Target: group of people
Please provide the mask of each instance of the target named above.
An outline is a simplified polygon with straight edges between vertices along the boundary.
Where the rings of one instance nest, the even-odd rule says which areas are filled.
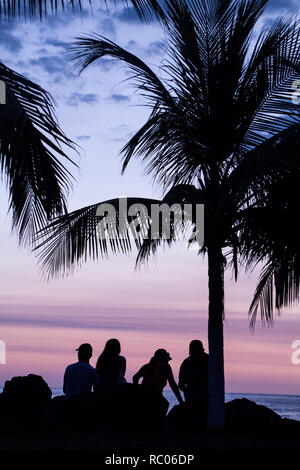
[[[180,366],[178,386],[174,378],[172,369],[169,363],[172,359],[169,353],[164,349],[157,349],[149,362],[141,367],[132,380],[134,384],[139,384],[141,379],[141,386],[162,394],[164,388],[168,383],[180,404],[184,402],[179,390],[183,391],[186,404],[196,407],[206,408],[208,401],[208,355],[204,350],[202,342],[198,340],[192,340],[189,346],[189,355]],[[78,349],[78,362],[70,365],[65,369],[63,391],[67,397],[95,392],[108,389],[126,382],[125,376],[126,370],[126,359],[121,354],[120,342],[116,339],[109,339],[94,368],[89,364],[93,351],[91,344],[86,343],[80,345]]]

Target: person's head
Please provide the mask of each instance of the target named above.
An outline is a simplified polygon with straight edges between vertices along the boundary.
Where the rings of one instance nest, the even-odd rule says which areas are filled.
[[[156,361],[161,362],[168,362],[172,359],[169,353],[164,349],[159,349],[155,351],[154,356],[153,356]]]
[[[201,355],[204,351],[203,343],[199,340],[192,340],[189,345],[189,353],[192,357],[193,356]]]
[[[121,351],[121,347],[120,343],[118,339],[113,338],[111,339],[110,339],[106,342],[105,347],[103,352],[106,354],[113,355],[119,355]]]
[[[112,338],[107,341],[103,351],[99,357],[96,365],[96,369],[99,373],[111,370],[116,370],[118,362],[118,357],[121,351],[121,346],[119,340]]]
[[[78,351],[78,360],[82,362],[89,362],[89,361],[92,356],[92,351],[93,353],[92,347],[90,344],[86,343],[82,344],[75,350]]]

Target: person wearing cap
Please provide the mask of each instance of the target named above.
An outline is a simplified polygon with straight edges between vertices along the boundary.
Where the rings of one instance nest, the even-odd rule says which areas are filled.
[[[133,376],[133,383],[137,385],[142,377],[142,384],[143,386],[158,392],[162,394],[164,387],[169,383],[170,387],[175,395],[179,402],[180,403],[184,403],[179,390],[174,378],[171,366],[169,365],[169,361],[172,359],[169,353],[164,349],[159,349],[155,351],[155,352],[149,363],[142,366],[140,370]]]
[[[199,340],[192,340],[189,345],[189,357],[182,362],[179,373],[179,387],[184,393],[186,404],[191,408],[200,413],[204,420],[206,420],[208,404],[208,355],[205,351],[202,342]]]
[[[96,380],[95,375],[95,370],[89,363],[91,357],[93,352],[91,344],[85,343],[79,346],[76,350],[78,353],[78,362],[71,364],[66,368],[64,376],[63,393],[68,397],[76,395],[89,394],[91,392]]]

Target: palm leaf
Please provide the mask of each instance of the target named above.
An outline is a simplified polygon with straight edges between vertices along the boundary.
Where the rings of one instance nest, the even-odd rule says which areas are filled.
[[[290,17],[289,21],[280,19],[260,34],[240,86],[239,99],[245,110],[245,119],[241,126],[241,130],[247,128],[242,145],[249,149],[261,143],[267,138],[285,130],[292,125],[300,122],[299,106],[294,103],[292,99],[293,92],[292,83],[300,78],[300,32],[298,20]]]
[[[108,39],[99,35],[95,34],[90,36],[77,37],[75,42],[69,48],[69,58],[74,61],[75,66],[81,72],[96,60],[106,56],[125,62],[133,73],[132,78],[134,79],[137,86],[147,98],[152,100],[155,104],[159,102],[163,105],[168,106],[172,106],[172,97],[156,74],[143,61],[133,54],[127,51]]]
[[[186,184],[178,184],[170,189],[162,199],[161,204],[166,204],[170,207],[177,206],[181,217],[183,216],[183,223],[180,228],[174,223],[176,219],[171,220],[170,229],[170,237],[166,239],[161,230],[152,237],[144,240],[140,247],[136,261],[136,267],[148,262],[150,255],[155,255],[158,249],[162,245],[170,246],[178,241],[178,239],[186,239],[188,243],[188,247],[196,243],[199,251],[203,250],[208,236],[205,232],[206,226],[206,220],[209,215],[209,205],[204,191],[197,189],[195,186]],[[196,207],[200,204],[205,206],[205,219],[200,221],[200,226],[197,217]],[[192,209],[191,218],[188,220],[185,219],[185,204],[191,205]],[[203,247],[196,241],[201,239],[203,240]]]
[[[10,200],[10,208],[13,214],[13,228],[18,231],[20,242],[31,242],[34,233],[50,219],[64,212],[66,204],[66,196],[72,178],[70,173],[61,161],[73,163],[63,150],[62,145],[74,149],[74,145],[65,135],[57,124],[53,110],[55,106],[50,95],[39,86],[0,63],[0,79],[6,84],[6,104],[1,105],[0,112],[0,163],[1,171],[6,177]]]
[[[59,8],[63,9],[67,6],[71,6],[72,9],[78,8],[81,10],[83,7],[83,0],[22,0],[24,1],[16,0],[0,0],[0,18],[5,18],[9,19],[22,16],[32,19],[38,18],[43,19],[50,12],[57,12]],[[141,19],[147,21],[153,19],[153,14],[162,19],[164,14],[158,0],[122,0],[124,6],[127,7],[131,4],[135,8]],[[108,0],[87,0],[89,4],[95,4],[108,6]]]
[[[56,276],[60,273],[65,275],[73,271],[75,265],[79,265],[89,259],[97,259],[107,255],[109,249],[114,253],[126,253],[132,251],[134,246],[139,252],[137,263],[146,259],[148,248],[153,251],[163,242],[170,244],[176,241],[180,231],[194,241],[204,226],[195,226],[197,220],[196,204],[203,204],[204,198],[203,194],[193,186],[179,185],[170,190],[162,200],[141,198],[113,199],[89,206],[59,217],[40,231],[36,239],[38,255],[42,270],[48,278]],[[153,205],[162,210],[156,225],[154,223],[154,218]],[[191,204],[190,218],[185,217],[185,204]],[[170,215],[162,209],[166,205],[174,211]],[[169,228],[168,239],[165,230],[167,224]],[[180,228],[176,222],[180,217]],[[131,213],[127,212],[130,207]]]
[[[249,314],[251,318],[251,327],[254,327],[259,308],[263,322],[272,325],[274,311],[292,305],[299,297],[300,272],[299,243],[299,238],[295,228],[294,218],[298,211],[298,202],[300,194],[300,171],[290,170],[288,173],[281,171],[264,186],[264,196],[261,203],[261,207],[252,207],[241,212],[240,239],[241,254],[248,268],[263,263],[264,267],[257,286],[253,300],[250,307]]]
[[[136,204],[143,205],[145,209],[144,225],[141,230],[148,230],[150,222],[147,215],[151,210],[151,204],[161,203],[157,200],[141,198],[127,198],[125,207],[120,203],[124,199],[112,199],[88,206],[60,217],[40,231],[36,239],[38,245],[35,249],[39,251],[39,259],[46,277],[54,277],[60,273],[65,275],[72,271],[75,265],[85,262],[89,259],[96,259],[107,255],[109,246],[113,253],[120,251],[124,253],[132,251],[132,239],[129,224],[136,215],[132,217],[128,216],[127,208]],[[99,215],[99,208],[107,209],[108,205],[116,211],[107,214],[107,228],[104,227],[104,231],[100,231],[100,224],[103,217]],[[134,240],[135,247],[140,247],[141,243],[142,231]],[[125,224],[118,224],[122,217]]]

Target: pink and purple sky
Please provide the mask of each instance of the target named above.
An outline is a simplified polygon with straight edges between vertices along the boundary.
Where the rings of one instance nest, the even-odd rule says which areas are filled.
[[[162,347],[168,349],[173,358],[172,365],[176,377],[180,363],[187,355],[189,340],[196,338],[202,339],[207,351],[207,262],[193,252],[187,252],[184,243],[165,251],[161,251],[156,258],[150,261],[149,268],[134,272],[135,256],[114,256],[96,263],[89,262],[70,277],[44,282],[40,276],[34,255],[28,250],[18,247],[16,237],[11,234],[6,190],[3,182],[0,191],[0,257],[0,340],[5,341],[7,350],[7,364],[0,364],[0,386],[12,376],[33,373],[41,374],[51,386],[61,386],[65,366],[76,360],[75,349],[83,342],[90,342],[94,348],[93,365],[108,338],[118,337],[128,364],[127,379],[144,363],[148,361],[155,349]],[[131,9],[111,14],[94,6],[93,13],[86,7],[82,18],[77,14],[49,18],[43,23],[1,23],[0,48],[2,62],[37,82],[52,93],[58,104],[57,115],[66,134],[81,146],[80,171],[75,174],[77,180],[69,199],[69,210],[117,196],[161,196],[160,188],[152,185],[150,178],[145,177],[139,162],[134,162],[122,177],[119,150],[147,116],[147,109],[140,106],[142,100],[135,94],[126,79],[126,70],[118,64],[107,61],[100,61],[78,77],[64,57],[64,44],[80,33],[97,32],[128,48],[157,70],[164,51],[163,34],[157,24],[141,25]],[[282,316],[276,319],[273,329],[263,328],[258,321],[254,335],[249,331],[247,313],[256,284],[258,272],[241,274],[237,284],[232,279],[229,271],[226,276],[225,364],[227,392],[242,392],[300,394],[300,365],[291,364],[292,342],[300,338],[300,314],[298,306],[282,312]],[[270,6],[257,27],[296,6],[296,1],[270,0]]]

